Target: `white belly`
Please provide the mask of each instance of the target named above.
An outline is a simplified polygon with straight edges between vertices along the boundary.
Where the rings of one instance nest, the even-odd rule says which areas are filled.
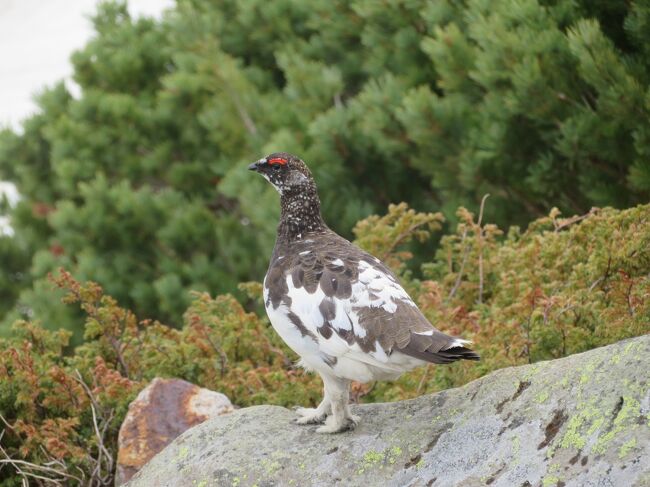
[[[293,300],[296,305],[294,312],[304,327],[303,332],[289,317],[290,310],[284,303],[275,308],[268,298],[268,290],[264,285],[263,293],[266,312],[274,329],[288,346],[301,357],[300,365],[310,370],[364,383],[376,380],[395,379],[402,373],[424,363],[420,360],[396,352],[389,357],[381,351],[379,360],[375,353],[364,353],[357,344],[349,344],[335,332],[326,340],[318,331],[315,322],[318,317],[322,318],[318,309],[318,304],[322,298],[321,296],[302,296],[299,307],[295,295]]]
[[[309,336],[304,336],[288,316],[289,311],[286,305],[282,304],[275,310],[271,304],[265,308],[270,321],[274,329],[283,340],[291,349],[302,357],[309,355],[318,354],[319,350],[318,344]]]

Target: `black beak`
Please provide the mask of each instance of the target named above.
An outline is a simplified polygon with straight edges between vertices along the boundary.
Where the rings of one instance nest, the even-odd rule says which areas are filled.
[[[248,166],[248,170],[257,171],[262,164],[266,163],[266,161],[265,159],[261,159],[253,163]]]

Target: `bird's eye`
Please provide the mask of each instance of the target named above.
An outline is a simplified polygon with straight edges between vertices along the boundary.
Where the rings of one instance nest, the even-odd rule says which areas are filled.
[[[280,168],[280,164],[273,164],[272,167],[274,171],[278,171]]]

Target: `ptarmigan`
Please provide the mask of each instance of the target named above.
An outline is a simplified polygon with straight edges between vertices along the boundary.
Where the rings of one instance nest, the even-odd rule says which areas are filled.
[[[460,359],[479,360],[479,355],[464,346],[469,342],[442,333],[431,325],[399,283],[393,273],[378,259],[360,249],[328,228],[322,218],[316,185],[306,164],[297,157],[287,153],[274,153],[248,166],[268,180],[281,195],[281,215],[276,242],[264,283],[264,302],[271,324],[284,341],[301,357],[300,364],[307,369],[318,372],[324,382],[324,397],[318,408],[298,408],[297,424],[325,423],[315,431],[322,433],[336,433],[355,427],[359,418],[351,414],[348,404],[350,381],[364,382],[397,378],[402,373],[427,362],[446,364]]]

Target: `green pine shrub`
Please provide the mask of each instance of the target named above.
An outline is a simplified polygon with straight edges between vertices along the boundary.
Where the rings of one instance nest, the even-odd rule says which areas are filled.
[[[417,240],[429,238],[440,226],[440,214],[417,213],[403,204],[391,206],[385,216],[372,216],[356,225],[357,242],[391,264],[428,318],[442,330],[472,340],[483,360],[415,369],[395,382],[353,385],[353,400],[368,402],[403,399],[463,384],[498,368],[556,358],[650,332],[650,204],[620,211],[609,208],[592,210],[583,216],[562,218],[556,208],[523,231],[513,226],[506,235],[493,224],[484,223],[483,210],[478,217],[460,207],[456,232],[443,236],[437,252],[424,267],[425,279],[413,279],[405,263],[412,257],[407,246]],[[141,320],[92,282],[81,284],[64,270],[51,278],[68,306],[77,305],[82,309],[85,343],[70,347],[70,331],[47,331],[36,322],[16,321],[11,338],[0,339],[0,454],[0,487],[19,486],[23,477],[38,485],[49,485],[43,478],[68,486],[89,482],[96,486],[113,484],[118,430],[131,400],[154,376],[178,377],[227,394],[238,407],[258,404],[315,405],[321,397],[321,381],[293,366],[296,356],[288,350],[262,316],[247,311],[231,294],[212,297],[202,292],[195,293],[179,330],[148,319]],[[242,292],[259,300],[261,284],[242,284]]]

